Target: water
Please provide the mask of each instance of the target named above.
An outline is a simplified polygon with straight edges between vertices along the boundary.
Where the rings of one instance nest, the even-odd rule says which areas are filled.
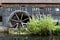
[[[19,35],[12,35],[1,33],[0,34],[0,40],[60,40],[60,36],[43,36],[31,35],[27,35],[23,36]]]

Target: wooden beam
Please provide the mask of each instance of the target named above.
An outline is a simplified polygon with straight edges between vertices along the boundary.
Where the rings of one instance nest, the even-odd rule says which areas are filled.
[[[2,0],[1,3],[60,3],[60,0]]]

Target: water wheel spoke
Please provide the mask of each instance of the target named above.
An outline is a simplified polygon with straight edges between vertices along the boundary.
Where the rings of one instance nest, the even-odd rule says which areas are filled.
[[[26,23],[21,23],[22,27],[24,27],[24,25],[28,24]]]
[[[19,24],[20,23],[15,23],[17,24],[16,28],[18,28]]]
[[[20,23],[24,25],[24,24],[28,24],[26,23]]]
[[[19,20],[19,18],[17,14],[15,14],[18,20]]]
[[[17,20],[11,19],[10,18],[11,21],[18,22]]]
[[[30,19],[28,18],[27,18],[22,21],[24,21]]]
[[[18,24],[14,24],[13,27],[16,25]]]
[[[23,17],[23,13],[21,16],[21,21]]]

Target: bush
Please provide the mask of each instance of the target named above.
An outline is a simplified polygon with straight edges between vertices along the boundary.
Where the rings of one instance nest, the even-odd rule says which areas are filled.
[[[32,33],[35,34],[40,33],[40,34],[44,33],[42,34],[46,34],[51,31],[52,31],[55,25],[52,18],[50,17],[45,17],[45,16],[42,18],[38,18],[40,17],[34,18],[36,17],[32,16],[32,20],[31,18],[27,25],[28,30]]]
[[[41,28],[41,33],[44,33],[46,36],[46,34],[50,34],[50,32],[52,32],[55,25],[55,23],[54,23],[52,18],[50,16],[48,17],[43,16],[45,17],[41,19],[40,18],[40,23],[39,24]]]
[[[39,22],[39,18],[36,19],[33,15],[31,20],[31,17],[30,20],[27,25],[28,30],[32,33],[35,34],[37,34],[40,30],[39,25],[40,27]]]
[[[27,26],[27,30],[24,28],[20,29],[20,32],[25,32],[33,34],[34,34],[47,35],[52,34],[56,35],[60,35],[60,26],[55,26],[55,24],[57,23],[53,22],[53,17],[52,19],[49,15],[49,17],[43,16],[43,18],[41,18],[37,16],[37,17],[36,19],[33,15],[32,18],[29,19],[29,21],[26,26]]]
[[[55,26],[54,31],[53,29],[53,34],[56,35],[60,35],[60,26]]]

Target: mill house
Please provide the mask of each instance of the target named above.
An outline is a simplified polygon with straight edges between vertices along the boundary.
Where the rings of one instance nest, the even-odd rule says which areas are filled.
[[[45,14],[44,15],[52,14],[51,15],[54,19],[55,22],[60,22],[59,19],[60,21],[60,0],[0,0],[0,26],[8,27],[12,26],[10,27],[15,26],[16,26],[16,24],[26,23],[30,20],[27,18],[31,17],[32,14],[36,16],[37,14],[39,17],[39,13],[41,15]]]

